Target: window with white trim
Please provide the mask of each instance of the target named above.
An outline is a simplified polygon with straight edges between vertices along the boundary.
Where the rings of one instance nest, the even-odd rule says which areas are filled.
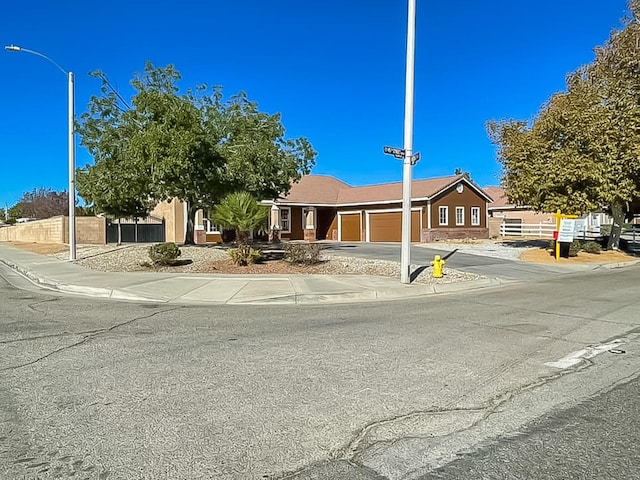
[[[216,225],[207,218],[203,218],[203,221],[205,228],[206,233],[211,234],[217,234],[221,233],[222,230]]]
[[[471,225],[474,226],[478,226],[481,224],[480,221],[480,207],[471,207]]]
[[[464,207],[462,206],[457,206],[456,209],[456,226],[464,226]]]
[[[283,233],[291,233],[291,207],[280,207],[280,231]]]
[[[439,209],[439,225],[448,225],[448,206],[440,206]]]

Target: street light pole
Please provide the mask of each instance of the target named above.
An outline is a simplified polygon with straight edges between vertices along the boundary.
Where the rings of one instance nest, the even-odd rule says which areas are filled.
[[[76,198],[75,191],[75,150],[74,127],[74,76],[72,71],[67,72],[54,61],[45,55],[39,52],[14,45],[4,46],[7,51],[30,53],[45,59],[55,66],[67,77],[68,83],[68,185],[69,190],[68,195],[69,202],[68,206],[69,228],[68,232],[69,248],[69,260],[72,261],[76,260],[76,233],[75,210],[75,202]]]
[[[410,284],[410,257],[411,235],[411,195],[413,152],[414,83],[415,39],[416,0],[408,0],[408,16],[407,39],[406,66],[405,107],[404,134],[403,184],[402,217],[401,272],[401,283]]]

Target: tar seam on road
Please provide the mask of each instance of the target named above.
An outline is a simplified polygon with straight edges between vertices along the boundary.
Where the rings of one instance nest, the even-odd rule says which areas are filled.
[[[154,312],[148,315],[136,317],[132,319],[112,326],[108,328],[102,329],[89,334],[77,342],[57,349],[32,361],[22,364],[10,367],[0,368],[0,372],[16,370],[28,366],[33,365],[57,353],[74,348],[75,347],[83,344],[103,334],[108,333],[116,329],[130,324],[140,320],[147,319],[162,313],[166,313],[183,308],[182,306],[176,307]]]

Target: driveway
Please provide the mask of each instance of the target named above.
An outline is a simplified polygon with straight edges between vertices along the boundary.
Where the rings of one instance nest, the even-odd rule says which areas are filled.
[[[443,245],[442,249],[427,248],[413,244],[411,248],[411,265],[429,266],[435,255],[439,255],[446,260],[445,273],[447,267],[466,272],[497,278],[508,281],[537,281],[552,278],[557,276],[584,269],[584,267],[573,267],[552,265],[542,265],[487,256],[459,252],[453,245]],[[326,251],[338,255],[360,257],[396,261],[400,260],[401,245],[397,243],[380,243],[334,242],[325,244]]]

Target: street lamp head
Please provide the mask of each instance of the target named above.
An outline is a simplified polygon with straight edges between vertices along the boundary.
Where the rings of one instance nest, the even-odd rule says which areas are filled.
[[[5,50],[10,51],[19,52],[21,51],[21,47],[14,45],[10,45],[8,46],[4,46]]]

